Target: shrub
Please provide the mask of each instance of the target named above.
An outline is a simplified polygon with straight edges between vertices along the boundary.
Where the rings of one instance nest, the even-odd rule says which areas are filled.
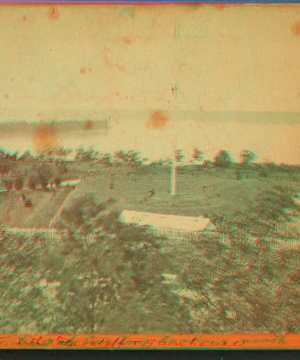
[[[46,189],[48,185],[54,174],[53,167],[48,164],[42,164],[38,169],[38,173],[40,178],[41,184],[44,189]]]
[[[54,183],[56,187],[60,187],[62,181],[60,177],[56,177],[54,181]]]
[[[9,179],[7,179],[3,181],[5,188],[9,191],[12,189],[13,185],[13,181]]]
[[[23,178],[19,177],[15,180],[15,188],[16,190],[20,190],[22,189],[24,185],[24,181]]]
[[[26,199],[25,204],[26,207],[29,207],[33,205],[31,199]]]
[[[262,169],[259,173],[259,175],[258,173],[259,178],[263,179],[267,179],[269,175],[266,169]]]
[[[61,162],[57,163],[57,168],[59,173],[64,173],[68,171],[67,164],[64,162]]]
[[[39,180],[37,176],[32,176],[29,180],[28,187],[33,190],[36,189],[37,186],[39,182]]]
[[[41,184],[44,189],[46,189],[49,183],[50,179],[49,177],[45,175],[41,175],[40,178]]]

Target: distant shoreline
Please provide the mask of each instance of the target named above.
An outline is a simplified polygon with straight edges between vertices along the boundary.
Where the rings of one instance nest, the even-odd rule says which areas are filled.
[[[88,120],[72,120],[50,121],[37,121],[31,122],[24,120],[7,120],[0,123],[0,132],[11,133],[11,132],[16,133],[16,132],[29,133],[42,131],[46,131],[57,132],[61,133],[80,130],[82,131],[101,130],[106,130],[111,127],[110,120]]]

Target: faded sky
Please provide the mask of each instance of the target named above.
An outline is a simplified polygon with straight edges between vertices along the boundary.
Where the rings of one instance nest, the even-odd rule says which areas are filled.
[[[300,131],[300,5],[255,5],[239,6],[160,6],[156,5],[136,6],[78,6],[0,6],[0,119],[26,119],[31,120],[51,118],[64,119],[95,119],[111,117],[116,128],[120,127],[120,135],[109,139],[111,148],[120,146],[120,141],[138,131],[140,135],[132,138],[132,147],[141,147],[138,143],[158,145],[161,154],[168,153],[172,136],[173,122],[176,117],[181,119],[180,131],[185,138],[177,145],[188,148],[191,144],[216,149],[227,144],[235,157],[240,148],[241,138],[264,157],[280,162],[300,162],[300,149],[298,143]],[[281,125],[266,125],[262,116],[253,125],[249,119],[245,128],[241,112],[265,112],[265,122],[272,122],[272,113],[280,113]],[[220,115],[223,111],[225,119],[232,112],[232,125],[224,124]],[[268,128],[266,135],[272,138],[272,142],[266,146],[265,137],[261,135]],[[197,122],[199,131],[195,133],[194,126],[188,126],[190,121]],[[170,90],[175,82],[178,88],[177,96]],[[168,145],[158,144],[162,137]],[[133,118],[141,122],[136,127]],[[126,119],[126,113],[134,116]],[[216,111],[216,119],[211,118]]]

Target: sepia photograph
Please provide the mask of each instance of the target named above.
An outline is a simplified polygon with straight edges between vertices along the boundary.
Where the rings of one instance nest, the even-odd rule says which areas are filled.
[[[113,335],[117,334],[230,335],[300,335],[300,145],[300,4],[70,4],[24,5],[1,4],[0,13],[0,334],[26,334]]]

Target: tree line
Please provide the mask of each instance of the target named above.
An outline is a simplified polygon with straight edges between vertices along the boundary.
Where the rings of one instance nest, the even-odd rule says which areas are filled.
[[[50,147],[39,150],[35,156],[27,152],[20,157],[17,152],[13,153],[8,152],[0,147],[0,172],[2,177],[19,164],[23,162],[27,154],[33,164],[50,163],[56,164],[59,173],[67,172],[67,158],[72,152],[76,152],[74,158],[75,163],[82,163],[91,162],[104,164],[106,166],[128,165],[135,169],[147,165],[154,167],[170,167],[174,158],[169,156],[151,162],[138,151],[133,149],[127,150],[121,149],[111,153],[102,152],[92,147],[88,148],[80,147],[74,150],[69,148],[59,147]],[[175,150],[175,160],[177,165],[187,167],[192,166],[198,169],[235,169],[237,179],[241,178],[243,173],[246,173],[254,169],[259,171],[262,178],[266,178],[270,172],[283,172],[294,173],[300,171],[300,165],[284,164],[277,164],[273,162],[260,163],[256,163],[257,155],[253,151],[245,149],[240,152],[238,162],[234,162],[229,152],[223,149],[219,150],[212,160],[205,159],[205,153],[198,148],[194,148],[189,161],[185,161],[186,157],[182,149]]]

